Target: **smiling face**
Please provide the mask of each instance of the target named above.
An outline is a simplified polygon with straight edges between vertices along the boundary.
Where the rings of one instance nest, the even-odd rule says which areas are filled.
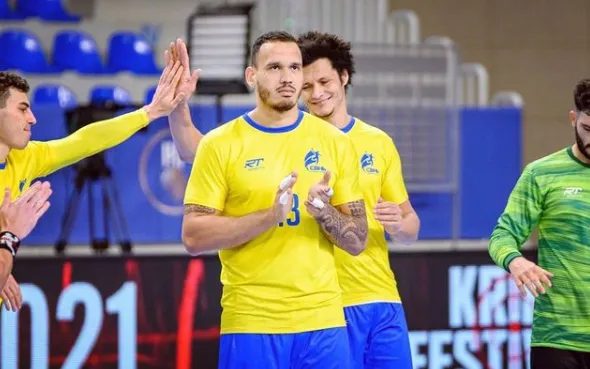
[[[26,93],[14,87],[9,87],[5,93],[0,95],[0,142],[10,149],[24,149],[30,141],[31,135],[31,126],[37,122],[30,108],[30,103]]]
[[[302,94],[302,98],[310,113],[324,119],[329,119],[337,111],[345,105],[346,101],[346,95],[345,88],[348,82],[348,74],[345,70],[341,76],[333,66],[331,62],[328,58],[321,58],[304,67],[304,80]]]

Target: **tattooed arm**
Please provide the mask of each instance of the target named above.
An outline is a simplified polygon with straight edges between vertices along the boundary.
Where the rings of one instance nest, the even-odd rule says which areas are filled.
[[[240,217],[221,216],[218,210],[200,205],[192,204],[186,204],[184,208],[184,215],[182,227],[182,239],[186,249],[192,256],[203,252],[221,249],[228,249],[240,246],[266,231],[277,224],[276,218],[272,212],[266,210],[256,212]]]
[[[360,254],[365,248],[368,235],[368,228],[366,212],[364,200],[358,200],[341,205],[336,208],[327,203],[321,211],[315,212],[316,209],[308,209],[319,224],[325,234],[331,242],[340,248],[355,256]]]

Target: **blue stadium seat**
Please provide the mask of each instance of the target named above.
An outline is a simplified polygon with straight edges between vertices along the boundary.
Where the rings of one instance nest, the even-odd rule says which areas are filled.
[[[22,20],[26,18],[26,16],[10,5],[9,0],[0,0],[0,20]]]
[[[108,68],[114,72],[127,71],[141,75],[159,75],[163,69],[156,66],[153,50],[151,46],[143,36],[126,31],[112,33],[109,41],[108,62],[107,61]]]
[[[64,0],[18,0],[18,10],[29,17],[38,17],[43,20],[47,21],[66,22],[79,22],[81,18],[80,16],[70,14],[64,4]]]
[[[34,92],[33,99],[33,104],[51,104],[56,105],[64,109],[69,109],[78,105],[77,99],[73,92],[69,88],[62,85],[54,84],[45,84],[37,86]]]
[[[92,36],[84,31],[72,30],[63,30],[56,33],[54,38],[53,53],[53,64],[65,70],[74,70],[83,74],[100,74],[108,72],[104,68],[96,42]]]
[[[155,93],[157,86],[152,86],[154,87],[151,87],[146,90],[145,99],[145,103],[148,104],[151,102]]]
[[[0,35],[0,65],[7,69],[15,69],[29,73],[52,73],[59,72],[59,69],[49,65],[40,41],[38,37],[33,33],[27,30],[19,29],[5,29]]]
[[[119,86],[111,85],[95,85],[90,91],[90,95],[89,97],[92,102],[102,103],[110,101],[111,102],[123,105],[132,103],[132,99],[131,95],[129,91]]]

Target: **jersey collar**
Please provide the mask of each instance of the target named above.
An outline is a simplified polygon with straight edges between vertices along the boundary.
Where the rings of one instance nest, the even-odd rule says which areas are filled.
[[[243,118],[249,125],[258,130],[267,133],[282,133],[289,132],[293,130],[298,127],[302,120],[304,116],[303,111],[299,110],[298,117],[295,122],[289,125],[281,127],[269,127],[263,126],[255,122],[247,113],[242,116]]]

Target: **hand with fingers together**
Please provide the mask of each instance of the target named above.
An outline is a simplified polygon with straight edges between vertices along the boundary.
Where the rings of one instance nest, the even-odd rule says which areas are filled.
[[[0,297],[4,306],[6,310],[10,311],[15,312],[19,311],[22,306],[22,295],[20,287],[17,282],[11,274],[4,285],[4,286],[0,292]]]
[[[514,279],[522,297],[525,298],[528,290],[535,298],[542,294],[546,293],[545,287],[551,287],[552,285],[550,280],[553,276],[553,274],[543,269],[534,263],[521,256],[515,258],[509,263],[508,268],[512,277]]]
[[[11,202],[11,193],[9,188],[6,187],[2,204],[0,207],[0,230],[10,232],[16,236],[21,240],[29,234],[35,226],[40,218],[50,208],[50,203],[48,200],[52,193],[51,187],[49,182],[36,182],[15,201]]]
[[[181,76],[176,89],[176,95],[183,95],[183,100],[181,100],[180,104],[186,103],[195,92],[199,76],[201,72],[201,69],[196,69],[191,76],[189,57],[186,45],[182,39],[178,38],[175,43],[171,41],[169,48],[165,53],[165,59],[166,65],[174,65],[178,60],[183,68]]]
[[[186,101],[186,97],[183,92],[176,93],[177,87],[184,72],[184,69],[180,61],[177,60],[176,62],[167,64],[163,71],[158,83],[157,87],[151,102],[144,108],[146,111],[151,121],[170,114],[182,101]]]
[[[401,209],[398,205],[391,202],[384,201],[381,197],[378,201],[373,210],[375,219],[379,221],[382,225],[387,233],[392,236],[396,235],[401,229],[402,225],[403,215]]]
[[[277,191],[275,195],[275,199],[273,205],[270,209],[271,216],[275,223],[279,223],[285,220],[288,214],[291,210],[293,205],[293,187],[297,181],[298,173],[294,171],[287,175],[279,185]]]

